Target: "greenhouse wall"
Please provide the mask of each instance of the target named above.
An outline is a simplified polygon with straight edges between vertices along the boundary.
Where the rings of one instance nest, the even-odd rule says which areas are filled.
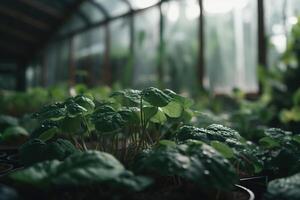
[[[46,85],[50,86],[73,78],[73,82],[86,84],[90,86],[102,84],[103,85],[120,84],[126,87],[142,88],[148,86],[168,87],[179,92],[190,92],[199,86],[199,53],[204,52],[204,71],[203,84],[205,88],[215,93],[229,93],[234,89],[239,89],[248,93],[255,93],[259,90],[257,73],[258,61],[258,20],[257,1],[246,0],[238,1],[203,0],[203,8],[204,24],[203,22],[204,39],[199,38],[200,14],[199,0],[173,0],[162,2],[157,0],[145,1],[126,1],[116,0],[112,1],[94,0],[82,4],[80,8],[62,28],[57,32],[56,36],[41,55],[41,61],[37,66],[47,65]],[[299,7],[296,0],[280,0],[275,2],[267,0],[263,2],[265,7],[265,21],[267,44],[268,48],[266,65],[271,68],[278,60],[281,54],[286,48],[285,42],[292,26],[295,22]],[[70,74],[70,65],[73,65],[74,77]],[[36,75],[30,75],[29,79],[34,79]],[[198,46],[203,42],[204,49]],[[31,81],[37,84],[44,81]],[[72,42],[72,52],[69,51]]]

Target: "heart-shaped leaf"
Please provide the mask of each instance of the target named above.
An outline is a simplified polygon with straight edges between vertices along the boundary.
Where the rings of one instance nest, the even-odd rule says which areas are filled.
[[[168,116],[172,118],[179,118],[181,115],[183,111],[183,108],[178,102],[172,101],[170,102],[169,102],[167,106],[161,108],[164,113]]]
[[[141,97],[141,91],[137,90],[130,89],[127,89],[123,90],[112,93],[111,97],[114,98],[119,99],[120,102],[125,106],[135,106],[140,103]]]
[[[92,99],[89,98],[85,96],[81,95],[75,97],[75,102],[84,108],[89,112],[87,113],[92,113],[95,107],[95,105]]]
[[[167,105],[168,105],[172,98],[160,90],[156,88],[152,87],[145,89],[142,92],[142,98],[153,106],[159,107],[163,107]]]
[[[164,113],[161,108],[158,108],[157,112],[156,113],[153,117],[151,117],[150,121],[154,123],[160,124],[164,124],[167,120],[167,118],[165,114]]]

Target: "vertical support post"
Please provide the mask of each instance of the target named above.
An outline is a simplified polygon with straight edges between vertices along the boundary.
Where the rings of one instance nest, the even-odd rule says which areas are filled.
[[[258,64],[261,66],[267,67],[266,50],[267,52],[266,45],[266,38],[265,31],[264,12],[264,0],[257,0],[258,18]]]
[[[134,65],[135,47],[135,32],[134,17],[134,13],[132,9],[131,10],[131,14],[127,17],[129,17],[129,43],[129,53],[128,60],[125,67],[123,72],[122,83],[124,87],[128,87],[132,86],[133,82],[134,70],[135,70]]]
[[[203,89],[203,84],[205,64],[205,54],[204,47],[205,49],[204,34],[204,13],[203,4],[203,0],[199,0],[199,7],[200,11],[199,22],[198,41],[198,54],[198,67],[197,67],[199,83],[200,88]]]
[[[109,23],[106,23],[105,26],[105,47],[104,60],[103,64],[104,62],[103,74],[102,78],[104,82],[104,84],[111,85],[112,83],[112,70],[110,64],[110,57],[111,39]]]
[[[126,73],[127,77],[126,84],[128,84],[128,86],[131,86],[133,82],[133,78],[135,70],[135,64],[134,60],[135,56],[135,28],[134,13],[132,9],[131,11],[131,15],[129,16],[130,24],[129,30],[130,38],[130,53],[129,60],[127,68],[128,72]]]
[[[69,64],[68,68],[69,78],[69,86],[70,88],[75,85],[76,81],[76,69],[74,57],[74,37],[71,37],[69,40]]]
[[[22,61],[18,63],[17,64],[16,78],[15,76],[16,80],[16,90],[21,91],[25,91],[26,89],[26,73],[27,63],[23,61]]]
[[[284,30],[284,34],[286,38],[286,49],[288,45],[288,35],[287,20],[287,4],[288,4],[287,0],[285,0],[283,1],[282,12],[282,21]]]
[[[48,74],[46,73],[48,73],[47,69],[48,65],[47,67],[46,57],[44,53],[41,58],[41,78],[40,82],[43,87],[46,87],[48,82],[47,78]]]
[[[164,17],[162,11],[162,4],[159,4],[159,12],[160,16],[159,23],[159,45],[158,65],[157,69],[158,77],[158,86],[162,88],[163,86],[164,88],[164,83],[163,78],[164,80],[164,75],[163,64],[165,56],[165,49],[164,32]]]
[[[134,57],[135,49],[135,34],[134,19],[134,14],[132,10],[131,13],[129,17],[129,27],[130,43],[130,54],[133,58]]]

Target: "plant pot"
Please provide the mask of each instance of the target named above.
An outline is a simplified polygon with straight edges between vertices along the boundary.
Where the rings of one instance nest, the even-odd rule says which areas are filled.
[[[7,173],[13,169],[15,167],[11,164],[5,163],[0,163],[0,175],[3,175]]]
[[[243,186],[237,184],[235,185],[237,189],[243,193],[243,194],[244,195],[240,196],[242,194],[234,194],[234,199],[237,200],[244,200],[241,198],[244,198],[246,200],[254,200],[255,198],[255,196],[253,192],[249,189]],[[246,193],[248,197],[244,196],[245,192]],[[236,195],[238,196],[235,196]]]
[[[267,176],[259,176],[255,177],[252,177],[240,179],[240,185],[242,185],[244,187],[248,188],[252,191],[254,192],[255,196],[257,199],[261,199],[266,190],[267,186],[268,178]]]

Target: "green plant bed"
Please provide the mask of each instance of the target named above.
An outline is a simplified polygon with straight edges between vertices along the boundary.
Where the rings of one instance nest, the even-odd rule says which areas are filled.
[[[244,112],[232,114],[230,119],[236,119],[235,123],[214,124],[209,121],[203,122],[201,128],[194,125],[205,119],[199,117],[199,112],[193,110],[193,101],[168,89],[162,90],[151,87],[142,90],[126,89],[113,92],[109,97],[95,99],[92,95],[86,93],[43,106],[40,110],[30,115],[36,120],[37,125],[26,130],[18,123],[9,125],[5,130],[1,138],[11,138],[12,143],[18,141],[18,136],[26,135],[30,139],[18,147],[20,162],[25,168],[9,174],[2,179],[9,185],[15,188],[21,195],[30,199],[150,199],[194,199],[194,197],[210,200],[231,199],[239,199],[243,197],[233,197],[240,178],[262,175],[269,175],[280,178],[299,173],[300,138],[299,134],[285,131],[252,125],[257,119],[252,118],[248,121],[247,117],[252,116],[251,112]],[[233,124],[238,130],[227,127]],[[237,122],[241,118],[241,125]]]

